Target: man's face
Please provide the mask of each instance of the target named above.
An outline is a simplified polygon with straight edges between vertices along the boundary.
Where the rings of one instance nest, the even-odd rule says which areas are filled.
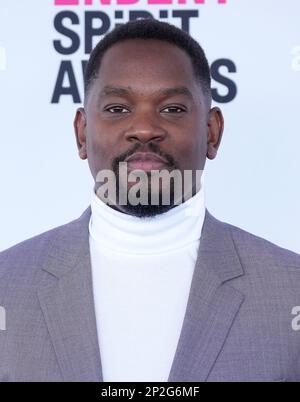
[[[152,169],[166,169],[170,172],[176,169],[183,175],[184,170],[194,171],[204,169],[206,157],[214,158],[221,139],[223,124],[221,112],[216,108],[210,109],[210,98],[203,91],[195,76],[190,58],[184,51],[172,44],[158,40],[131,39],[116,44],[107,50],[103,56],[98,74],[89,91],[85,103],[85,109],[78,109],[74,123],[80,157],[87,160],[96,183],[97,174],[104,169],[111,169],[117,174],[118,163],[137,152],[149,152],[163,157],[165,162],[160,165],[145,159],[126,164],[129,172],[136,169],[144,170],[149,178]],[[166,211],[175,205],[173,201],[170,205],[154,205],[150,206],[116,205],[117,210],[139,216],[150,216]],[[120,186],[129,190],[136,182],[128,181],[128,176],[122,176]],[[156,189],[153,185],[148,187],[149,191],[162,193],[165,189],[161,183]],[[194,188],[194,182],[190,185]]]

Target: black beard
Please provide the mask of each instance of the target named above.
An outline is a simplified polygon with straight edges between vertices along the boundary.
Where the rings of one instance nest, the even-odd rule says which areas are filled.
[[[152,205],[150,199],[150,186],[148,189],[148,200],[147,205],[143,205],[140,203],[136,205],[129,204],[127,191],[127,200],[126,205],[119,205],[119,195],[120,191],[119,186],[119,163],[124,161],[127,156],[130,155],[139,150],[140,146],[136,144],[133,149],[129,152],[124,153],[114,160],[112,168],[116,178],[116,191],[117,205],[109,205],[115,209],[134,216],[142,218],[150,217],[154,217],[156,215],[164,213],[176,206],[174,199],[174,182],[170,186],[170,201],[167,205],[162,202],[162,190],[159,191],[159,199],[157,205]],[[169,155],[164,155],[168,161],[169,169],[174,170],[179,169],[178,163]],[[158,146],[154,143],[149,143],[149,150],[155,153],[158,153]],[[148,173],[147,172],[148,180],[150,177]]]
[[[176,205],[143,205],[139,204],[135,205],[128,204],[126,205],[122,205],[122,212],[141,218],[146,218],[153,217],[160,214],[164,213],[173,208]]]
[[[170,190],[170,204],[163,204],[162,193],[160,190],[159,195],[158,204],[154,205],[151,204],[150,195],[150,189],[148,192],[148,196],[147,205],[142,205],[144,204],[139,203],[135,205],[130,204],[127,197],[126,205],[119,205],[119,201],[117,209],[123,212],[140,218],[146,218],[153,217],[160,214],[164,213],[168,211],[174,207],[178,205],[174,203],[174,187],[175,186],[171,185]],[[119,185],[116,192],[117,194],[117,200],[119,200]],[[119,179],[117,176],[117,183]],[[116,206],[113,207],[116,209]]]

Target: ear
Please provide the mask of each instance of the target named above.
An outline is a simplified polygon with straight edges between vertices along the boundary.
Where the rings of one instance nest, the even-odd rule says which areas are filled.
[[[213,159],[216,157],[218,148],[220,144],[224,128],[224,121],[223,116],[221,111],[218,107],[214,107],[209,111],[208,126],[207,152],[207,159]]]
[[[86,142],[86,117],[84,107],[83,109],[82,107],[77,109],[74,121],[74,127],[77,145],[79,153],[80,158],[84,160],[87,159]]]

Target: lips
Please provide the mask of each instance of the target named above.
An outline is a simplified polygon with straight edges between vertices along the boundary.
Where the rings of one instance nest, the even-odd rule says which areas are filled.
[[[138,152],[134,154],[125,159],[125,162],[129,163],[128,164],[128,168],[131,169],[139,169],[147,171],[155,169],[160,169],[164,167],[166,167],[167,163],[168,163],[166,159],[156,154],[147,152]]]

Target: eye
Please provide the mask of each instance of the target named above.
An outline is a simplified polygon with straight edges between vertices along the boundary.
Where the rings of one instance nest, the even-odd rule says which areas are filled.
[[[106,109],[103,110],[106,112],[112,113],[114,114],[118,114],[127,113],[130,111],[127,108],[121,105],[114,105],[116,106],[111,106],[106,108]]]
[[[175,106],[171,106],[165,107],[166,108],[162,109],[162,112],[171,113],[179,114],[183,112],[186,112],[186,109],[180,106],[173,105]]]

